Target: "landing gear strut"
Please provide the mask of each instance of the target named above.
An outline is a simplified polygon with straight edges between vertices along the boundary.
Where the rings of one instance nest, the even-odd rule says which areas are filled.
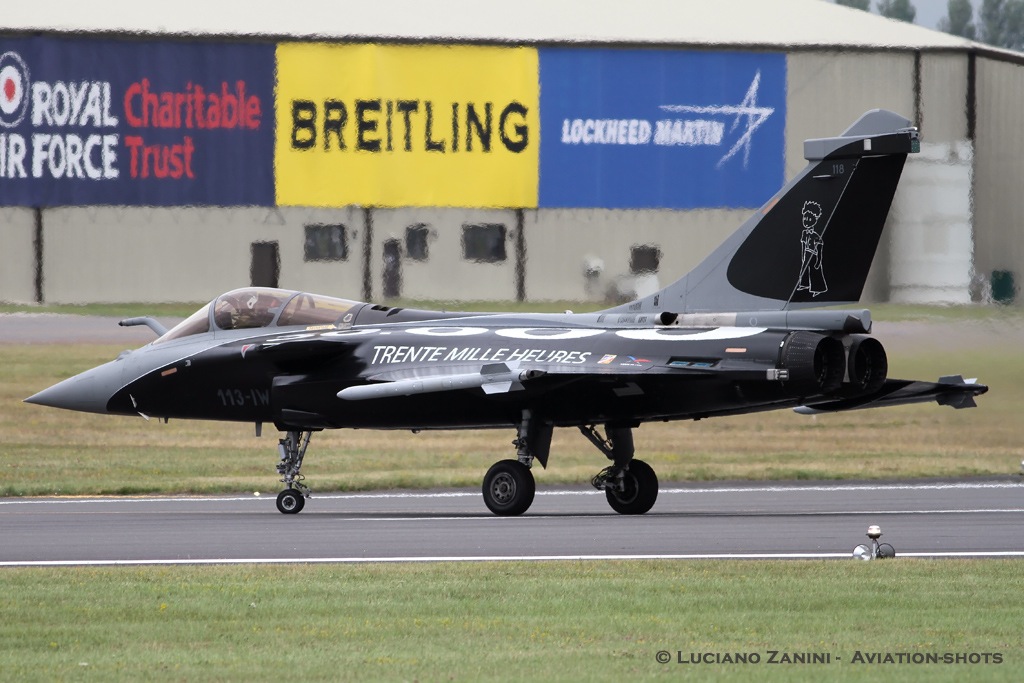
[[[277,468],[278,473],[282,475],[281,481],[285,484],[286,488],[277,495],[277,509],[284,514],[296,514],[303,509],[306,498],[312,493],[308,487],[301,483],[304,478],[300,471],[303,459],[311,438],[312,432],[288,431],[285,438],[279,440],[278,450],[280,458]]]
[[[599,490],[605,490],[607,500],[612,509],[621,514],[644,514],[652,508],[656,501],[658,493],[658,481],[654,470],[645,462],[634,458],[634,445],[631,427],[607,427],[608,438],[603,437],[593,425],[579,427],[582,434],[614,463],[592,478],[592,485]]]
[[[501,516],[514,516],[522,514],[529,508],[533,501],[535,493],[535,481],[531,469],[535,457],[544,466],[546,463],[553,431],[552,425],[535,418],[530,410],[523,410],[517,437],[513,443],[517,450],[517,459],[508,459],[497,462],[487,472],[483,481],[482,491],[485,504],[495,514]]]

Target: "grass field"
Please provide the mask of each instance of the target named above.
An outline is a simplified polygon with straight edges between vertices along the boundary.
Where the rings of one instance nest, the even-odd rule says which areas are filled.
[[[580,562],[335,566],[271,566],[147,568],[9,569],[0,573],[5,595],[0,604],[0,677],[16,681],[89,680],[375,680],[414,681],[611,680],[792,681],[796,680],[1019,681],[1024,677],[1024,604],[1019,598],[1019,562],[898,560],[889,562]],[[868,664],[879,653],[914,655],[990,655],[988,664]],[[703,653],[758,653],[758,664],[679,664]],[[771,652],[829,655],[829,663],[770,664]],[[661,651],[669,653],[668,664],[656,660]]]

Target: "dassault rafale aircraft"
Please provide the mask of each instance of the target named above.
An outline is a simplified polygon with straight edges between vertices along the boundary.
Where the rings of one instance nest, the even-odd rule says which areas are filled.
[[[520,515],[530,507],[535,494],[534,461],[546,467],[554,427],[577,428],[610,462],[591,482],[621,514],[644,514],[655,504],[659,484],[653,468],[634,456],[632,430],[649,421],[689,420],[787,408],[808,414],[932,401],[955,408],[971,407],[987,387],[953,374],[931,382],[888,378],[885,348],[871,334],[868,310],[806,310],[814,307],[858,302],[908,153],[919,152],[919,135],[906,119],[888,111],[872,109],[838,137],[805,141],[807,167],[686,276],[652,295],[610,309],[588,314],[476,313],[417,310],[370,304],[301,292],[252,287],[223,294],[169,331],[152,318],[125,319],[120,325],[148,325],[160,338],[108,363],[65,380],[26,399],[30,403],[96,413],[231,421],[273,425],[280,431],[278,472],[285,487],[276,500],[281,513],[299,513],[310,493],[300,472],[312,433],[337,428],[404,429],[506,428],[517,432],[515,457],[496,462],[483,477],[484,504],[497,515]]]

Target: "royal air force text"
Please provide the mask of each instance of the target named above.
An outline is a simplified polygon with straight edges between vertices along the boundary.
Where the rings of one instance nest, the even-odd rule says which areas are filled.
[[[28,136],[13,132],[0,134],[0,178],[71,178],[110,180],[120,177],[118,153],[120,136],[116,131],[123,119],[114,114],[111,83],[105,81],[49,82],[38,81],[31,84],[31,126],[37,131]],[[246,92],[246,82],[238,81],[231,87],[226,81],[211,91],[189,81],[181,91],[153,91],[147,78],[128,86],[123,98],[124,122],[138,134],[124,135],[124,146],[129,154],[129,173],[131,178],[192,179],[196,177],[193,161],[196,145],[192,135],[184,134],[179,141],[151,143],[141,133],[146,129],[200,130],[221,129],[253,130],[259,128],[262,114],[260,98]]]

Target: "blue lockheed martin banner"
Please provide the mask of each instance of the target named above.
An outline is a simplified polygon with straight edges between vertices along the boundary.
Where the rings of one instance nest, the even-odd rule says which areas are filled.
[[[65,205],[271,205],[274,201],[273,156],[273,84],[275,46],[265,45],[147,42],[38,37],[22,39],[0,39],[0,205],[44,206]]]
[[[784,54],[693,52],[658,50],[544,48],[540,50],[541,145],[539,207],[667,208],[756,207],[767,201],[784,182],[786,63]]]

